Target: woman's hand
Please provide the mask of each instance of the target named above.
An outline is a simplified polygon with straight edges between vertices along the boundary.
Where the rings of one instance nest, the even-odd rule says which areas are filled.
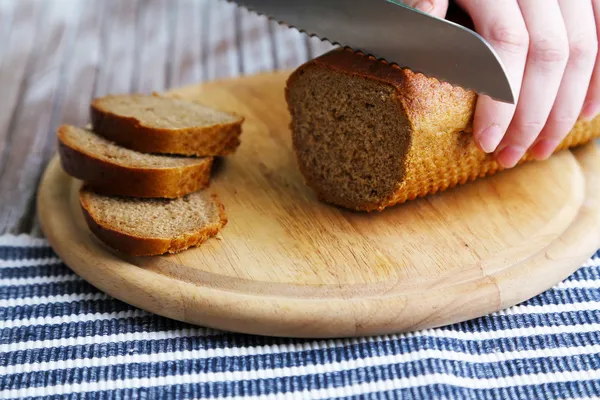
[[[572,128],[578,118],[591,119],[600,112],[600,63],[598,53],[598,41],[600,25],[600,0],[456,0],[457,4],[471,17],[476,31],[490,43],[502,60],[518,95],[516,106],[492,100],[487,96],[480,96],[476,107],[473,125],[473,136],[483,151],[495,154],[498,161],[505,169],[514,166],[528,150],[535,159],[548,158]],[[448,6],[447,0],[417,1],[406,0],[407,4],[440,17],[444,17]]]

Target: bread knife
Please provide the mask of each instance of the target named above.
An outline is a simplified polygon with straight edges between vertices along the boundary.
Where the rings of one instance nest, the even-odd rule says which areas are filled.
[[[347,47],[385,61],[463,88],[487,95],[496,100],[514,104],[516,96],[502,61],[488,42],[474,31],[460,24],[433,16],[405,5],[398,0],[233,0],[237,5],[307,34],[343,47]]]

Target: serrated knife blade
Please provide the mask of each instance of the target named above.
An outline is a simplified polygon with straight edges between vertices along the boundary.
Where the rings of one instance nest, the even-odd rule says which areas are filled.
[[[234,3],[312,36],[349,48],[450,83],[488,96],[499,101],[514,104],[516,97],[503,64],[498,55],[488,42],[475,32],[459,24],[424,13],[403,4],[396,0],[233,0]]]

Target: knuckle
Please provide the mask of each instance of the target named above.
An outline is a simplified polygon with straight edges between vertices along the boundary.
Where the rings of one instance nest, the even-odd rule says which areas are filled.
[[[529,121],[524,121],[519,123],[517,130],[523,138],[528,138],[536,136],[541,132],[545,125],[545,121],[539,120],[531,120]]]
[[[565,126],[569,127],[575,123],[577,116],[576,114],[558,114],[552,118],[553,123],[559,126]]]
[[[524,53],[527,51],[529,44],[529,37],[525,28],[513,27],[498,23],[491,28],[489,34],[489,40],[505,50],[517,53]]]
[[[532,42],[529,52],[529,57],[532,62],[543,64],[566,64],[569,57],[569,43],[561,38],[543,38]]]
[[[552,129],[549,129],[553,132],[553,136],[557,137],[562,136],[564,132],[570,131],[573,127],[577,119],[577,115],[571,114],[560,114],[552,117],[548,124]]]
[[[569,61],[592,63],[596,58],[598,50],[598,43],[597,39],[595,35],[582,35],[582,37],[572,39],[569,46]]]

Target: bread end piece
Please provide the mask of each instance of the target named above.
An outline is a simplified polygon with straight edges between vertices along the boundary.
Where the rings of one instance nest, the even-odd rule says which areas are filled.
[[[90,110],[92,127],[95,132],[127,148],[146,153],[167,154],[194,156],[227,156],[233,154],[241,143],[242,126],[245,117],[216,110],[199,104],[177,98],[137,94],[116,94],[94,99],[91,103]]]
[[[307,183],[323,201],[358,211],[376,211],[420,197],[433,194],[502,170],[491,154],[487,154],[478,147],[472,136],[472,120],[477,98],[475,93],[347,49],[336,49],[298,67],[287,80],[286,97],[291,118],[292,140],[299,168]],[[600,136],[600,117],[590,122],[579,121],[556,151],[579,145]],[[527,153],[519,163],[533,159]]]
[[[192,158],[185,158],[144,154],[122,148],[87,130],[68,125],[61,125],[57,132],[59,156],[63,170],[69,175],[85,182],[88,187],[99,193],[110,195],[127,196],[147,198],[176,198],[209,187],[214,157]]]
[[[80,190],[80,204],[86,223],[93,234],[110,248],[131,256],[151,256],[178,253],[187,249],[198,246],[215,236],[223,229],[228,222],[224,207],[216,194],[203,191],[196,192],[181,198],[169,200],[155,199],[141,199],[107,196],[101,195],[94,192],[88,187],[84,185]],[[184,224],[178,221],[171,221],[162,214],[185,213],[185,203],[191,203],[191,207],[198,212],[205,209],[206,213],[193,228],[185,229]],[[157,225],[171,223],[176,224],[165,232],[158,232],[154,230]],[[132,209],[132,205],[143,205],[142,210],[136,215]],[[192,218],[189,213],[179,215],[183,220]],[[146,232],[139,231],[147,228]]]

